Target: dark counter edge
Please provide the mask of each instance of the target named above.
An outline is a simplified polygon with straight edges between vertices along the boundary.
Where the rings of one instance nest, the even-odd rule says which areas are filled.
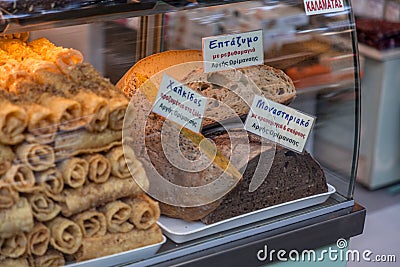
[[[342,238],[347,239],[362,234],[365,220],[366,212],[365,208],[355,203],[354,206],[329,213],[258,234],[230,242],[225,243],[218,246],[197,251],[191,253],[186,255],[165,261],[156,262],[152,258],[151,263],[147,261],[138,262],[127,266],[205,266],[209,267],[216,266],[261,266],[270,262],[257,260],[257,252],[263,249],[266,244],[269,252],[273,249],[277,251],[282,249],[288,251],[295,249],[300,252],[307,249],[317,249],[328,245],[335,244],[338,239]]]

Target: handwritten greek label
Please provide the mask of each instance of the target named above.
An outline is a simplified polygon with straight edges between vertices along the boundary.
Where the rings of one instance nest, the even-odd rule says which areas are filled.
[[[256,95],[252,103],[249,115],[247,116],[245,124],[245,129],[250,132],[258,135],[296,152],[301,153],[303,152],[310,132],[313,127],[315,118],[304,113],[267,99],[261,96]]]
[[[164,74],[158,92],[152,111],[164,117],[169,120],[173,121],[186,128],[195,132],[200,132],[203,117],[207,100],[206,98],[190,89],[168,75]]]
[[[255,31],[237,34],[216,36],[204,38],[202,40],[203,49],[204,67],[205,72],[213,72],[217,71],[263,64],[264,59],[263,56],[263,49],[262,30]]]
[[[308,15],[312,15],[328,13],[335,12],[344,11],[345,9],[344,1],[342,0],[304,0],[304,5],[306,14]]]

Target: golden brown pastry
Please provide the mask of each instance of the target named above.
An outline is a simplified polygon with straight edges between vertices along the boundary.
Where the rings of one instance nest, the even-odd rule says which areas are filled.
[[[16,259],[11,258],[7,258],[3,260],[0,260],[0,266],[5,267],[32,267],[32,265],[30,265],[28,260],[26,259],[28,258],[21,257],[19,258],[14,258]]]
[[[125,114],[127,108],[129,103],[128,99],[124,96],[122,95],[120,96],[112,97],[109,101],[110,114],[108,128],[114,130],[122,130]]]
[[[84,238],[85,237],[103,236],[106,234],[107,230],[107,226],[106,219],[104,214],[95,210],[88,210],[90,211],[85,211],[74,216],[72,218],[73,221],[78,224],[81,229]]]
[[[64,180],[64,183],[68,185],[73,188],[77,188],[82,186],[86,182],[86,178],[88,174],[89,168],[89,164],[85,159],[81,158],[73,157],[74,158],[67,159],[65,160],[61,163],[57,165],[57,167],[61,173]]]
[[[33,171],[25,165],[21,164],[16,164],[18,165],[13,165],[7,172],[4,176],[5,181],[7,181],[16,191],[26,193],[30,193],[38,190],[38,186],[35,185],[35,177]]]
[[[34,51],[38,54],[45,60],[54,62],[60,69],[62,71],[66,69],[69,66],[83,62],[83,55],[78,51],[74,49],[70,49],[61,47],[55,45],[45,38],[41,38],[30,42],[28,44],[32,49]]]
[[[16,148],[16,154],[21,162],[34,171],[43,171],[48,169],[54,166],[55,158],[54,151],[52,147],[48,145],[34,144],[29,144],[25,143],[20,145]]]
[[[0,118],[0,143],[10,145],[14,145],[20,143],[24,141],[25,137],[23,133],[27,126],[28,120],[28,116],[23,108],[4,100],[5,99],[0,99],[0,111],[1,109]]]
[[[107,129],[100,133],[92,133],[85,130],[73,131],[75,132],[60,133],[56,136],[54,147],[55,147],[56,157],[60,159],[63,158],[68,158],[79,154],[88,153],[94,153],[107,150],[117,145],[121,144],[122,135],[122,131],[114,131]]]
[[[65,264],[65,260],[63,254],[55,250],[49,250],[45,255],[41,256],[35,258],[34,261],[35,266],[46,267],[51,267],[64,266]]]
[[[162,233],[158,225],[153,225],[150,229],[146,230],[137,230],[135,229],[127,233],[106,234],[105,236],[96,237],[88,238],[84,238],[83,240],[81,249],[76,253],[75,257],[77,261],[82,261],[100,257],[110,255],[153,244],[161,242],[163,238]]]
[[[3,256],[11,258],[17,258],[25,254],[27,250],[27,239],[25,233],[21,232],[19,232],[7,238],[1,238],[0,236],[0,255]]]
[[[15,155],[11,148],[11,147],[4,145],[0,144],[0,175],[2,175],[6,173],[9,169],[10,168],[12,163],[15,158]]]
[[[108,152],[106,153],[106,157],[107,157],[111,164],[111,174],[116,177],[121,178],[127,178],[131,177],[130,173],[124,154],[123,148],[122,146],[118,146],[113,148]]]
[[[60,195],[64,188],[64,181],[62,175],[57,169],[53,167],[44,171],[36,173],[36,179],[38,184],[42,187],[45,194],[49,197],[53,199],[57,200],[61,198],[61,195]]]
[[[100,154],[96,153],[97,154],[89,154],[84,156],[84,159],[89,163],[89,167],[88,178],[91,182],[98,183],[102,183],[106,182],[109,178],[111,173],[111,164],[107,158]]]
[[[100,209],[104,214],[106,218],[108,232],[113,233],[125,233],[131,231],[135,226],[127,220],[131,217],[132,211],[131,207],[127,204],[121,201],[115,201],[107,204]]]
[[[100,184],[89,183],[80,188],[74,189],[67,189],[63,191],[63,198],[61,203],[62,207],[62,214],[65,216],[70,216],[91,208],[103,205],[111,201],[124,197],[137,195],[143,192],[141,188],[131,179],[119,179],[111,176],[107,182]],[[148,184],[147,177],[145,181],[140,181]]]
[[[137,229],[142,229],[144,230],[149,228],[156,223],[160,216],[160,209],[157,202],[153,200],[145,194],[141,194],[133,198],[128,198],[123,201],[129,204],[133,211],[131,215],[129,220],[134,224]]]
[[[83,236],[80,227],[74,222],[68,219],[60,217],[56,218],[47,224],[51,232],[51,236],[50,241],[51,245],[56,249],[66,254],[74,254],[78,250],[81,245]]]
[[[31,255],[41,256],[45,254],[48,248],[49,243],[50,239],[50,231],[44,224],[40,223],[39,223],[34,226],[34,227],[27,235],[27,252],[30,256]]]
[[[23,105],[28,117],[28,124],[27,129],[29,133],[26,136],[26,141],[34,143],[47,144],[53,142],[57,131],[59,122],[54,114],[50,109],[40,105],[33,103],[27,103]]]
[[[43,222],[49,221],[53,219],[60,213],[61,209],[61,207],[50,198],[46,195],[42,193],[36,193],[29,196],[28,195],[29,202],[31,206],[33,215],[36,219],[37,220]]]
[[[109,107],[108,102],[105,98],[101,97],[94,93],[89,91],[84,90],[80,90],[78,94],[73,97],[81,104],[82,108],[82,114],[86,122],[87,122],[85,126],[89,132],[102,132],[107,128],[109,120],[109,114],[110,110]]]
[[[44,93],[39,100],[39,104],[40,104],[50,109],[53,113],[57,122],[59,122],[59,129],[63,131],[72,131],[84,126],[85,122],[82,118],[82,109],[81,105],[77,101],[60,96],[52,95],[48,93]]]
[[[14,204],[18,202],[19,198],[19,193],[13,187],[10,183],[4,180],[0,180],[0,209],[4,209],[11,208]]]
[[[4,209],[0,210],[0,237],[6,237],[4,238],[10,237],[22,231],[29,232],[33,228],[34,224],[32,210],[30,204],[26,198],[20,197],[17,203],[8,209]]]

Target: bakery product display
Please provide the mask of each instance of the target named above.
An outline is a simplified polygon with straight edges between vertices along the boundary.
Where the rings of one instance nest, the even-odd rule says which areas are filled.
[[[82,54],[76,50],[57,46],[43,38],[28,42],[24,39],[7,37],[0,40],[0,53],[2,85],[0,92],[0,176],[0,266],[58,266],[73,261],[82,261],[161,242],[162,234],[156,223],[160,213],[158,203],[142,195],[148,184],[147,177],[140,163],[136,160],[134,179],[128,169],[121,145],[123,119],[129,102],[127,98],[89,64],[84,62]],[[121,246],[117,249],[95,250],[105,242],[116,242]],[[140,181],[142,188],[134,181]]]
[[[190,221],[200,220],[206,224],[210,224],[246,213],[309,196],[327,192],[327,186],[324,173],[319,165],[308,153],[298,154],[278,146],[263,143],[260,137],[239,129],[232,129],[223,132],[213,123],[248,114],[253,97],[257,94],[282,104],[289,104],[295,97],[296,91],[292,81],[283,71],[265,65],[208,73],[204,73],[203,68],[191,63],[189,57],[185,72],[180,72],[179,66],[175,75],[183,77],[181,82],[191,89],[208,98],[203,125],[208,126],[205,137],[198,133],[199,139],[206,138],[212,141],[221,158],[228,160],[240,173],[240,180],[235,180],[231,173],[221,178],[225,184],[231,184],[231,190],[221,197],[210,202],[195,206],[182,206],[160,202],[161,214]],[[139,149],[140,145],[132,141],[133,146],[139,148],[138,158],[147,164],[151,164],[163,178],[176,185],[186,187],[198,187],[207,185],[215,182],[227,173],[227,169],[213,161],[203,162],[205,167],[198,171],[184,168],[183,163],[173,164],[171,155],[181,153],[185,159],[196,161],[196,167],[203,164],[197,159],[201,158],[202,150],[193,137],[195,133],[187,134],[184,130],[177,134],[173,124],[166,122],[165,118],[150,112],[144,124],[134,123],[133,128],[140,132],[144,130],[144,142],[146,149]],[[156,85],[162,70],[158,65],[154,70],[149,66],[138,63],[131,70],[143,68],[142,72],[128,71],[119,84],[122,91],[128,95],[134,94],[131,101],[142,109],[149,111],[155,98]],[[260,175],[260,167],[262,182],[257,190],[249,193],[249,185],[255,174]],[[227,105],[233,112],[225,112],[221,105]],[[179,141],[170,143],[169,135]],[[234,155],[240,155],[241,160],[233,160]],[[156,56],[162,58],[163,52]],[[149,68],[149,74],[144,73]],[[148,83],[145,79],[151,77]],[[166,71],[173,72],[171,68]]]

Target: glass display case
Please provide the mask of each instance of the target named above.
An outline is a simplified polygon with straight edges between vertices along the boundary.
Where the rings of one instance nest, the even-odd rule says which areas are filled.
[[[71,1],[3,1],[0,5],[2,16],[0,48],[2,85],[0,120],[1,199],[0,216],[0,266],[43,266],[67,265],[74,266],[101,266],[124,265],[134,266],[209,265],[258,266],[279,260],[276,255],[260,259],[259,253],[267,244],[270,249],[298,250],[317,249],[362,233],[366,210],[355,203],[353,196],[358,161],[360,120],[360,73],[354,17],[350,1],[265,0],[261,1]],[[193,129],[183,122],[176,139],[162,144],[160,133],[176,128],[169,117],[154,108],[159,101],[175,102],[161,91],[166,79],[185,85],[181,89],[206,102],[199,128]],[[248,38],[258,42],[257,62],[237,67],[233,64],[224,70],[207,72],[205,55],[213,46],[207,46],[211,36],[215,45],[238,46],[233,51],[240,54],[238,61],[246,62],[253,50]],[[267,123],[277,134],[271,139],[246,128],[250,113]],[[257,114],[255,108],[263,101],[288,116],[271,112]],[[197,202],[203,196],[202,187],[213,186],[220,195]],[[247,105],[229,103],[237,97],[231,94],[238,86]],[[296,114],[299,126],[311,127],[305,135],[292,124],[289,114]],[[295,144],[298,136],[302,137],[305,147],[297,150],[281,140]],[[235,116],[218,117],[226,103]],[[170,183],[193,191],[165,190]],[[246,36],[248,51],[240,48],[241,36]],[[199,157],[205,160],[207,167],[197,170]],[[184,158],[175,158],[179,147]],[[189,167],[182,171],[185,160],[189,160]],[[277,83],[285,92],[276,91]],[[263,180],[256,182],[256,172]],[[243,139],[248,147],[242,150]]]

